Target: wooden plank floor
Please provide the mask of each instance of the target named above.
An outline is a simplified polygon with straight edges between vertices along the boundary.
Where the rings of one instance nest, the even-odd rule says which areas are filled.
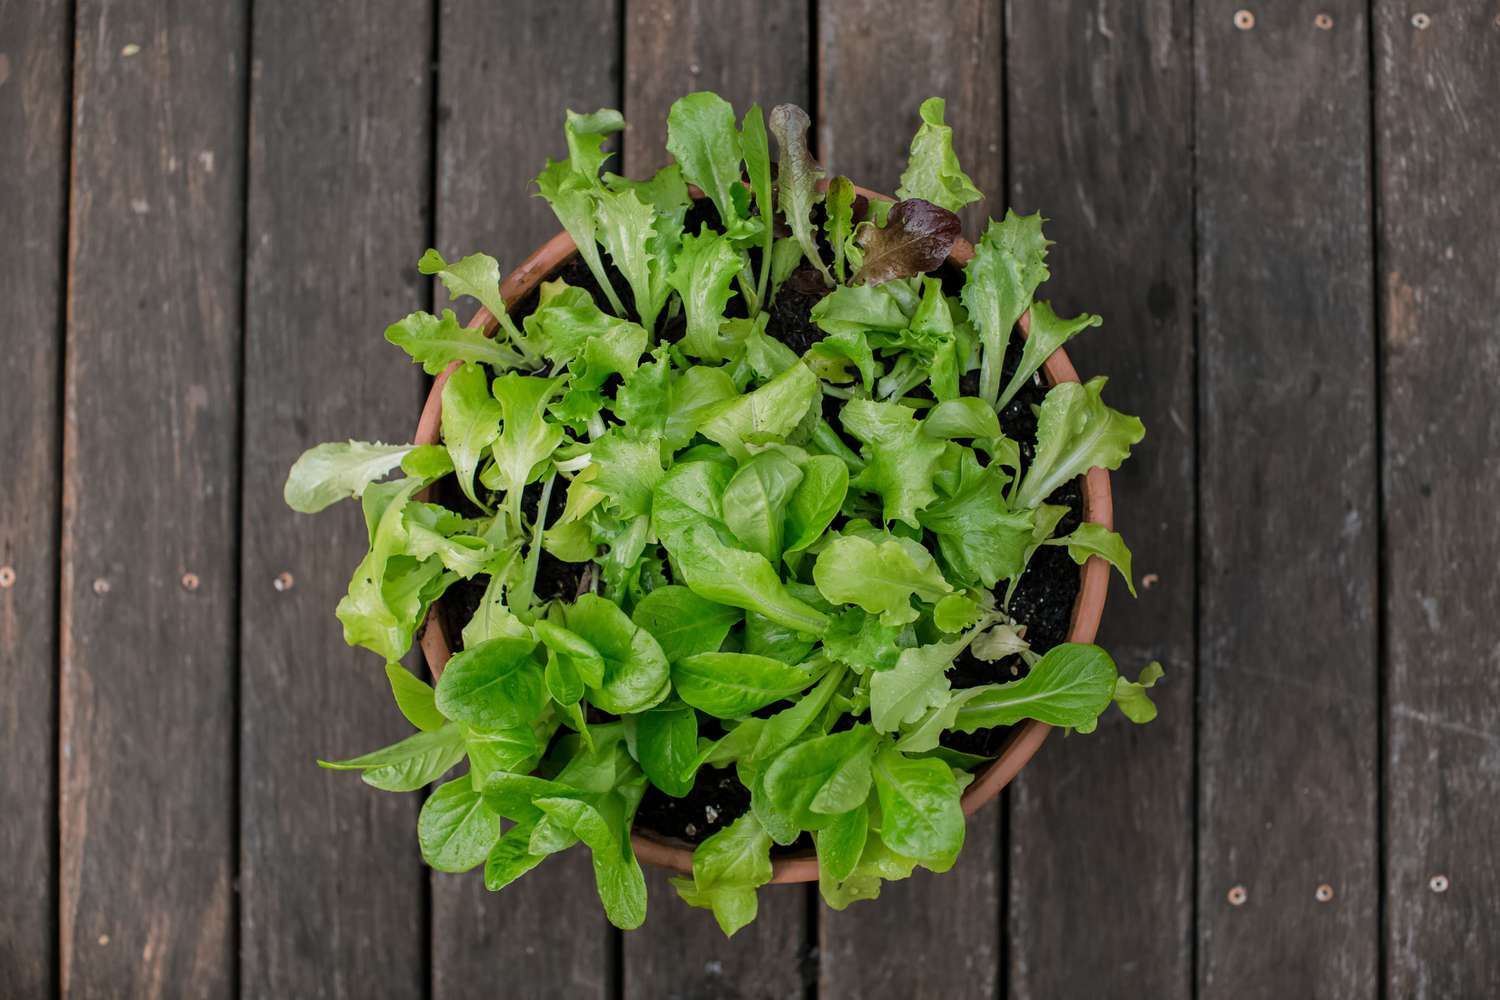
[[[0,759],[0,996],[671,997],[1485,997],[1500,979],[1500,514],[1500,8],[1487,0],[1297,0],[1252,6],[1249,0],[764,0],[593,0],[562,6],[453,0],[364,4],[247,0],[163,7],[148,0],[0,2]],[[1113,404],[1144,417],[1150,436],[1115,482],[1117,522],[1135,549],[1141,599],[1113,590],[1101,637],[1130,669],[1158,657],[1168,670],[1157,723],[1051,742],[1000,803],[977,816],[955,872],[889,887],[882,902],[831,913],[806,886],[767,889],[760,922],[730,942],[653,873],[648,927],[621,935],[601,919],[586,858],[560,858],[502,894],[421,867],[413,835],[418,796],[388,797],[314,768],[315,755],[361,752],[402,731],[380,671],[343,643],[332,610],[359,550],[354,511],[308,520],[281,505],[285,468],[311,442],[409,435],[425,382],[380,336],[389,319],[443,300],[413,266],[423,248],[490,251],[512,266],[556,227],[527,181],[562,145],[561,112],[619,106],[634,124],[619,146],[624,171],[641,175],[662,161],[663,111],[677,95],[703,87],[737,102],[805,104],[825,163],[877,189],[894,187],[921,98],[941,93],[988,212],[1043,210],[1057,244],[1048,296],[1107,320],[1074,354],[1083,373],[1110,373]]]

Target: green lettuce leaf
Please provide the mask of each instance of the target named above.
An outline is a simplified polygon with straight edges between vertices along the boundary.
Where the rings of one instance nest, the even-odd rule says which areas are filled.
[[[1097,466],[1113,471],[1128,457],[1131,447],[1144,437],[1144,428],[1140,420],[1112,409],[1103,403],[1101,395],[1106,379],[1101,376],[1084,383],[1062,383],[1050,389],[1040,408],[1035,455],[1017,491],[1016,507],[1035,507],[1064,483]]]
[[[1098,646],[1067,643],[1055,647],[1034,664],[1026,676],[1016,681],[974,689],[985,693],[973,696],[958,712],[953,727],[958,732],[972,732],[977,729],[1014,724],[1025,719],[1036,719],[1053,725],[1076,728],[1090,726],[1110,703],[1114,693],[1117,674],[1115,664],[1108,654]]]
[[[898,521],[914,527],[919,525],[917,512],[938,498],[932,482],[945,449],[943,443],[925,435],[913,411],[897,404],[855,399],[846,403],[841,413],[841,421],[845,430],[864,444],[866,467],[851,481],[854,488],[875,492],[882,498],[884,517],[887,522]]]
[[[501,835],[501,817],[474,788],[469,776],[465,774],[438,787],[425,801],[418,818],[418,839],[423,859],[430,867],[442,872],[463,872],[483,864]]]
[[[386,329],[385,340],[402,349],[430,375],[437,375],[453,362],[483,363],[503,372],[526,365],[526,358],[478,329],[461,326],[452,309],[444,309],[440,318],[425,312],[414,312]]]
[[[667,281],[681,296],[687,323],[682,349],[706,363],[715,363],[724,359],[727,342],[720,334],[727,304],[734,291],[729,287],[740,267],[739,255],[724,237],[709,230],[705,225],[698,236],[685,236]]]
[[[683,97],[674,102],[668,113],[667,148],[681,166],[684,180],[702,189],[716,207],[725,230],[730,232],[743,217],[736,200],[735,189],[743,190],[741,183],[741,146],[732,105],[712,92],[697,92]]]
[[[834,604],[856,604],[868,613],[880,615],[885,625],[901,625],[916,620],[919,611],[910,603],[913,597],[931,604],[953,589],[943,576],[931,554],[918,542],[903,537],[889,536],[877,542],[862,536],[840,536],[833,539],[818,555],[813,571],[814,579],[822,595]]]
[[[746,813],[698,845],[693,854],[693,874],[691,878],[675,877],[672,881],[682,899],[692,906],[711,909],[723,933],[729,937],[755,919],[758,910],[756,888],[770,882],[773,872],[769,854],[772,840],[752,813]]]
[[[1120,535],[1096,523],[1084,522],[1067,536],[1047,540],[1042,544],[1065,545],[1074,562],[1082,566],[1092,555],[1100,556],[1116,568],[1124,579],[1132,596],[1136,596],[1131,570],[1131,554]]]
[[[342,499],[361,497],[370,484],[381,479],[400,464],[417,446],[359,442],[351,440],[317,445],[304,452],[292,466],[284,487],[284,500],[290,508],[303,513],[315,513]]]
[[[318,761],[321,767],[337,770],[360,770],[364,781],[376,788],[394,792],[414,791],[435,780],[464,758],[465,750],[462,727],[455,723],[448,723],[437,729],[418,733],[382,749],[343,761]]]
[[[966,277],[961,299],[971,321],[978,330],[982,346],[979,397],[992,405],[998,400],[1000,380],[1006,351],[1013,328],[1020,317],[1030,306],[1035,289],[1051,275],[1044,262],[1049,243],[1042,234],[1043,219],[1039,213],[1022,217],[1009,209],[1002,223],[991,220],[985,233],[975,248],[975,256],[966,267]]]
[[[1017,370],[1000,395],[996,408],[1003,408],[1043,365],[1049,356],[1082,330],[1099,326],[1103,317],[1086,313],[1071,319],[1058,318],[1048,302],[1038,301],[1030,306],[1030,327]]]
[[[921,124],[911,143],[909,160],[896,193],[897,199],[921,199],[953,212],[983,196],[960,167],[952,143],[952,129],[944,123],[946,101],[934,96],[924,101],[920,107]]]

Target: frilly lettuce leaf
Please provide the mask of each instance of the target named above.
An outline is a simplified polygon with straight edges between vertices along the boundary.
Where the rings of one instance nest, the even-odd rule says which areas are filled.
[[[911,143],[909,161],[896,194],[898,199],[922,199],[952,212],[983,197],[959,165],[952,143],[952,129],[944,123],[946,101],[935,96],[924,101],[920,107],[921,124]]]

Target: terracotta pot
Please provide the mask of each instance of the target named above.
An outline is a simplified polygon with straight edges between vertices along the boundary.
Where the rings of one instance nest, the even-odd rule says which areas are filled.
[[[965,815],[970,815],[997,796],[1039,749],[1052,727],[1030,719],[1019,726],[996,759],[978,773],[961,798]],[[507,303],[517,303],[576,253],[576,245],[565,231],[550,239],[504,279],[499,290]],[[1068,640],[1087,644],[1094,640],[1106,599],[1109,565],[1098,556],[1090,558],[1081,569],[1081,587],[1074,606]],[[631,832],[634,849],[641,860],[682,873],[691,874],[692,845],[637,828]],[[1096,467],[1086,474],[1083,492],[1083,519],[1112,529],[1112,499],[1108,472]],[[434,677],[440,674],[452,651],[436,606],[430,610],[419,642]],[[418,444],[437,444],[440,439],[441,391],[456,362],[435,379],[421,414],[414,440]],[[817,881],[817,857],[810,855],[775,858],[773,883]],[[1049,384],[1080,381],[1064,350],[1059,349],[1046,360],[1043,370]],[[948,260],[961,268],[974,256],[972,244],[959,239]],[[482,327],[492,336],[498,325],[487,309],[481,308],[468,325]],[[857,192],[871,199],[892,200],[887,196],[856,187]],[[1029,317],[1022,316],[1022,329],[1027,329]]]

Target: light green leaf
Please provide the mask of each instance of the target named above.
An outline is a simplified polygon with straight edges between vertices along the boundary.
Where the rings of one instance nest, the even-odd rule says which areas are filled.
[[[821,537],[842,506],[848,490],[849,474],[847,465],[838,457],[829,455],[815,455],[801,465],[802,478],[787,504],[785,522],[785,552],[792,553],[806,548]]]
[[[388,327],[385,332],[386,340],[404,351],[430,375],[437,375],[454,361],[477,364],[487,364],[500,371],[510,370],[524,364],[525,358],[478,328],[462,327],[452,309],[444,309],[440,318],[425,312],[414,312]]]
[[[494,443],[499,435],[503,408],[491,395],[488,376],[480,365],[466,364],[454,370],[443,387],[441,398],[442,407],[441,434],[453,462],[458,483],[465,495],[478,506],[487,509],[477,496],[474,485],[475,472],[484,451]]]
[[[690,705],[716,718],[730,719],[738,718],[781,699],[805,690],[819,677],[808,666],[796,666],[768,657],[733,652],[708,652],[686,657],[672,665],[672,683],[679,697]]]
[[[876,756],[873,769],[874,783],[880,807],[879,836],[892,851],[915,860],[933,871],[945,871],[952,866],[963,846],[965,823],[960,801],[960,787],[947,765],[938,759],[911,759],[893,748],[887,747]]]
[[[700,597],[685,586],[671,585],[651,591],[637,603],[632,616],[633,621],[656,638],[669,662],[674,663],[694,654],[717,651],[730,630],[744,616],[740,609],[713,602]]]
[[[971,637],[967,636],[952,642],[941,642],[902,650],[893,668],[872,674],[870,678],[870,702],[871,720],[876,729],[882,732],[896,732],[901,726],[916,723],[930,709],[946,701],[951,686],[946,674],[954,659],[967,645]]]
[[[725,230],[730,230],[741,218],[732,190],[741,184],[741,147],[732,106],[716,94],[704,91],[690,94],[676,100],[669,110],[667,148],[681,166],[684,179],[704,191],[716,207]]]
[[[365,781],[374,787],[391,792],[412,791],[423,787],[440,776],[464,758],[463,729],[455,723],[446,723],[430,732],[420,732],[388,747],[348,760],[318,762],[321,767],[337,770],[361,770]]]
[[[1111,701],[1115,690],[1116,668],[1108,653],[1097,646],[1067,643],[1053,648],[1036,663],[1025,677],[1012,682],[980,688],[985,694],[973,697],[958,712],[953,728],[961,732],[1014,724],[1024,719],[1035,719],[1054,725],[1075,728],[1092,724]]]
[[[635,803],[627,803],[619,793],[603,796],[596,805],[574,798],[538,798],[534,803],[554,823],[571,833],[588,846],[591,852],[598,893],[608,918],[613,925],[622,929],[633,929],[645,922],[647,900],[644,877],[630,843],[629,826]],[[639,791],[633,797],[638,801]]]
[[[789,458],[777,451],[767,451],[753,456],[744,463],[726,485],[721,501],[724,522],[743,546],[762,555],[773,564],[780,559],[788,504],[803,479],[802,470]]]
[[[550,161],[536,180],[540,194],[549,204],[559,221],[572,238],[587,266],[606,297],[615,315],[623,317],[626,312],[604,269],[598,246],[598,225],[595,219],[595,199],[598,188],[597,179],[585,176],[575,171],[567,161]]]
[[[1086,313],[1071,319],[1059,318],[1047,302],[1037,301],[1030,306],[1030,326],[1017,369],[999,397],[996,408],[1003,408],[1043,365],[1048,357],[1080,331],[1103,324],[1102,317]]]
[[[1070,555],[1075,563],[1082,565],[1093,555],[1103,558],[1119,571],[1126,582],[1132,596],[1136,596],[1131,570],[1131,554],[1120,535],[1097,523],[1083,522],[1068,536],[1047,540],[1043,544],[1067,546]]]
[[[726,448],[734,457],[742,459],[748,457],[751,443],[784,437],[802,422],[808,411],[821,394],[818,379],[804,364],[797,363],[753,391],[706,407],[699,430],[704,436]]]
[[[594,487],[606,495],[610,507],[622,518],[632,518],[650,513],[653,488],[663,475],[660,443],[655,439],[636,440],[616,427],[591,444],[590,451],[598,471],[593,481]]]
[[[1003,492],[1008,476],[995,463],[981,468],[971,451],[966,449],[960,464],[960,478],[955,492],[928,505],[918,515],[919,523],[936,535],[940,552],[953,577],[966,585],[980,585],[987,589],[993,588],[999,580],[1018,576],[1023,568],[1025,551],[1032,539],[1033,515],[1029,510],[1011,511],[1006,506]]]
[[[382,478],[399,465],[404,457],[415,449],[414,445],[392,445],[351,441],[343,443],[325,443],[306,450],[292,466],[284,487],[284,499],[288,506],[301,513],[315,513],[342,499],[361,497],[370,484]]]
[[[824,233],[834,253],[834,277],[841,285],[846,276],[846,246],[851,236],[853,227],[852,211],[856,193],[852,182],[847,177],[837,176],[830,181],[826,194],[827,215],[824,225]]]
[[[468,775],[463,775],[438,787],[425,801],[418,819],[418,838],[422,856],[429,866],[443,872],[465,872],[483,863],[501,835],[501,818],[474,789]]]
[[[654,331],[656,317],[665,300],[666,275],[653,254],[653,242],[658,236],[656,212],[631,190],[614,192],[600,192],[595,196],[599,239],[631,288],[635,306],[643,327],[650,333]]]
[[[633,622],[615,603],[592,594],[582,594],[576,603],[565,608],[566,626],[599,651],[604,661],[604,673],[600,683],[590,686],[589,701],[600,709],[618,715],[643,711],[661,702],[668,695],[670,675],[668,661],[660,645],[650,633]]]
[[[724,359],[727,342],[720,334],[727,304],[734,291],[729,287],[741,265],[740,256],[726,238],[709,230],[706,224],[697,236],[684,236],[667,281],[681,295],[687,324],[682,345],[684,350],[705,363],[716,363]]]
[[[693,854],[693,878],[674,878],[673,883],[680,895],[689,905],[711,909],[724,935],[731,936],[754,919],[758,910],[756,888],[770,882],[773,872],[769,854],[772,840],[752,813],[746,813],[698,845]]]
[[[1049,391],[1040,408],[1035,455],[1017,491],[1016,507],[1035,507],[1064,483],[1085,473],[1093,466],[1115,471],[1130,453],[1130,448],[1144,437],[1144,428],[1140,420],[1112,409],[1103,403],[1100,395],[1107,379],[1101,376],[1084,383],[1060,383]]]
[[[913,410],[897,404],[855,399],[846,403],[841,413],[841,421],[845,430],[863,443],[867,465],[852,482],[853,487],[876,492],[883,498],[884,520],[902,522],[916,528],[919,524],[916,512],[938,498],[932,482],[944,452],[944,444],[924,434]]]
[[[455,654],[446,665],[436,687],[435,703],[444,716],[487,730],[529,726],[542,710],[546,700],[541,666],[532,655],[536,643],[531,639],[503,637],[489,640]]]
[[[513,524],[520,525],[521,490],[542,473],[538,467],[548,460],[564,436],[562,428],[546,419],[546,405],[558,389],[559,380],[508,373],[496,379],[493,385],[493,394],[502,409],[502,429],[492,446],[498,488],[506,494],[513,513]]]
[[[1009,210],[1001,223],[992,221],[975,249],[975,256],[966,267],[966,278],[961,300],[979,334],[982,347],[979,397],[992,405],[996,402],[1008,342],[1015,324],[1030,305],[1035,289],[1050,276],[1044,260],[1049,242],[1042,235],[1042,215],[1020,216]]]
[[[419,261],[418,269],[423,275],[437,275],[453,298],[472,297],[481,303],[499,323],[500,327],[513,342],[519,343],[521,339],[508,314],[508,307],[500,293],[501,273],[498,263],[494,258],[482,253],[473,254],[451,264],[436,249],[428,249]]]
[[[1151,688],[1165,675],[1160,661],[1153,661],[1141,670],[1138,681],[1132,682],[1122,677],[1117,678],[1114,695],[1115,702],[1124,715],[1136,724],[1145,724],[1155,719],[1157,715],[1157,708],[1145,691]]]
[[[916,619],[919,611],[910,603],[913,596],[924,602],[934,602],[952,590],[930,554],[920,543],[904,537],[889,536],[877,542],[863,536],[842,536],[833,538],[819,554],[813,570],[814,580],[823,596],[834,604],[855,604],[871,614],[879,614],[886,625],[901,625]]]
[[[398,662],[386,662],[386,672],[394,699],[402,715],[417,728],[424,731],[436,731],[447,724],[447,720],[436,708],[433,689]]]
[[[897,199],[922,199],[953,212],[983,197],[959,165],[952,143],[952,129],[944,124],[945,100],[933,96],[920,105],[921,124],[911,143],[909,161],[896,193]]]
[[[875,732],[867,725],[857,724],[852,729],[795,744],[774,758],[766,768],[760,788],[764,790],[764,799],[753,804],[764,818],[765,810],[785,820],[790,828],[817,830],[827,827],[837,815],[858,808],[868,796],[871,788],[871,763],[877,741]]]

